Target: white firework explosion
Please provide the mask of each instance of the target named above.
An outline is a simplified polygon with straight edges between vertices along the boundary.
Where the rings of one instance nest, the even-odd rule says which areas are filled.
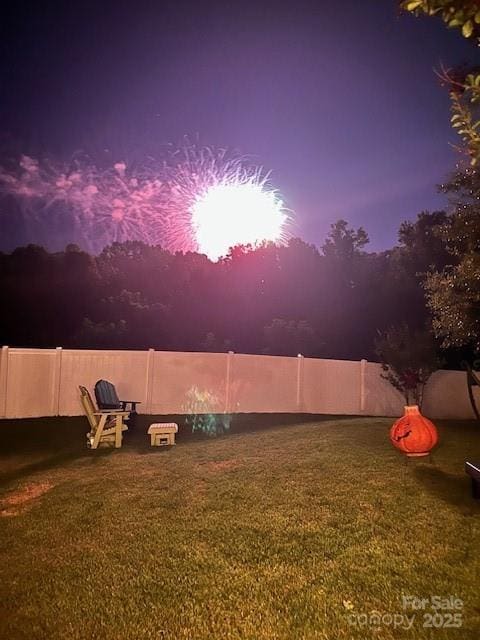
[[[15,172],[0,169],[0,192],[14,197],[20,204],[25,219],[47,227],[54,233],[55,225],[68,220],[77,242],[94,252],[115,241],[139,240],[149,244],[159,244],[171,251],[202,251],[214,259],[226,254],[230,246],[238,244],[254,244],[266,240],[285,240],[289,216],[276,191],[270,187],[268,177],[261,169],[247,162],[245,157],[222,150],[190,143],[176,149],[169,149],[161,162],[150,160],[139,167],[120,161],[105,169],[98,168],[88,157],[77,155],[66,165],[22,156]]]

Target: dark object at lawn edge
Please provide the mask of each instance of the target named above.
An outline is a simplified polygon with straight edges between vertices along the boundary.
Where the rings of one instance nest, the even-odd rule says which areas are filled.
[[[465,361],[461,363],[466,368],[468,393],[472,408],[477,419],[480,420],[480,413],[478,408],[476,404],[475,398],[473,392],[473,386],[480,386],[480,379],[474,371],[468,362]]]
[[[467,474],[471,476],[472,490],[472,497],[476,499],[480,499],[480,463],[474,463],[467,461],[465,463],[465,470]]]

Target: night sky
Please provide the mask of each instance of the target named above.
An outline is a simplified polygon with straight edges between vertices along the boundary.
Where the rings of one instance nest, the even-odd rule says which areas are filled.
[[[107,149],[115,161],[154,153],[167,142],[178,143],[184,135],[198,136],[203,144],[240,149],[273,173],[271,179],[297,217],[294,234],[320,245],[331,223],[341,217],[369,231],[372,249],[383,249],[393,245],[400,222],[424,210],[443,206],[435,186],[454,166],[458,156],[448,143],[456,140],[449,125],[449,95],[434,76],[434,68],[475,60],[476,49],[456,31],[448,31],[440,20],[398,15],[396,2],[387,0],[327,2],[256,2],[100,1],[93,3],[20,2],[3,13],[0,29],[0,129],[3,149],[67,158],[81,148],[95,156]]]

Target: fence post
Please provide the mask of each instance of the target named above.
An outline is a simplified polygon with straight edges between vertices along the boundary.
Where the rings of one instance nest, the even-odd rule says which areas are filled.
[[[153,382],[154,372],[154,359],[155,349],[149,348],[147,356],[147,362],[146,383],[145,396],[146,400],[145,411],[146,414],[150,414],[152,411]]]
[[[230,395],[231,373],[231,366],[232,360],[234,353],[233,351],[229,351],[227,355],[226,368],[226,381],[225,396],[225,400],[224,413],[229,413],[230,405]]]
[[[7,417],[6,413],[7,407],[7,394],[8,372],[8,368],[9,346],[3,346],[1,351],[0,370],[0,417]]]
[[[363,358],[360,362],[360,413],[364,413],[366,406],[366,388],[365,384],[366,368],[367,360]]]
[[[303,384],[303,368],[304,358],[302,354],[297,354],[297,361],[296,400],[296,407],[299,412],[303,408],[303,396],[302,392]]]
[[[52,401],[51,414],[55,416],[60,416],[60,394],[61,374],[62,352],[62,347],[57,347],[55,353],[55,362],[54,367],[53,386]]]

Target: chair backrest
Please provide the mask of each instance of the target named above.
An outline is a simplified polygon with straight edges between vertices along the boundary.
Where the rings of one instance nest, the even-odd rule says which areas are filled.
[[[475,397],[473,391],[474,386],[480,386],[480,378],[467,361],[463,361],[462,364],[466,370],[467,374],[467,385],[468,393],[470,401],[472,408],[477,420],[480,420],[480,411]]]
[[[111,382],[104,380],[99,380],[95,385],[94,391],[98,406],[100,410],[109,409],[121,409],[122,406],[117,394],[114,386]]]
[[[82,405],[90,425],[92,431],[94,432],[98,425],[98,421],[95,415],[95,407],[91,398],[89,391],[83,386],[79,386],[81,398]]]

